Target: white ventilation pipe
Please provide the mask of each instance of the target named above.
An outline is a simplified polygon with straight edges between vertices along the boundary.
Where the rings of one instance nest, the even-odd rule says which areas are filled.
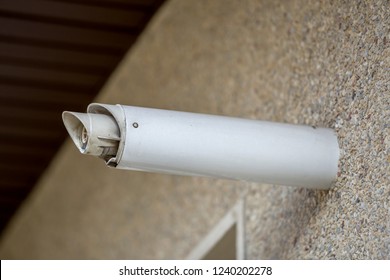
[[[93,103],[88,106],[87,113],[63,112],[63,121],[72,139],[81,153],[102,157],[108,166],[116,168],[181,175],[202,176],[312,188],[329,189],[337,176],[339,153],[338,141],[334,131],[330,129],[228,117],[119,105],[110,105]]]

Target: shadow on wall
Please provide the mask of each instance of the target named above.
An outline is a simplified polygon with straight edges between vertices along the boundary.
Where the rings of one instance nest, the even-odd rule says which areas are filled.
[[[290,251],[293,250],[301,236],[305,235],[307,225],[313,222],[317,215],[326,204],[329,198],[330,191],[326,190],[313,190],[309,189],[280,186],[262,186],[250,185],[250,190],[247,196],[247,211],[246,215],[248,224],[246,225],[248,244],[255,243],[258,251],[255,253],[262,256],[266,259],[287,259]],[[310,251],[313,246],[309,236],[308,244],[304,250]],[[254,253],[249,245],[247,249],[249,256]],[[262,213],[255,212],[259,209],[257,205],[262,205]],[[259,197],[259,194],[260,187],[260,192],[266,196]]]

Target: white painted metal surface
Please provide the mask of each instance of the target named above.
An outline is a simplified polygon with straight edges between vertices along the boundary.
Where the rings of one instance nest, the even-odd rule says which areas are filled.
[[[117,149],[117,153],[113,155],[105,153],[100,156],[106,160],[108,165],[116,168],[174,174],[179,175],[196,175],[256,182],[324,189],[330,188],[337,174],[339,154],[338,142],[335,132],[331,129],[228,117],[119,105],[91,104],[88,108],[88,114],[100,114],[111,116],[117,123],[109,125],[108,131],[118,130],[120,140],[117,147],[109,149]],[[79,146],[82,129],[70,128],[85,125],[76,118],[68,117],[72,112],[64,112],[63,116],[64,122],[74,142]],[[89,137],[101,139],[107,136],[93,135],[94,130],[99,132],[91,127],[86,129],[92,133]],[[87,148],[83,153],[89,153]]]
[[[198,260],[203,259],[234,225],[236,229],[236,238],[235,243],[229,245],[235,247],[236,255],[236,260],[242,260],[246,259],[245,234],[245,203],[243,198],[240,199],[233,208],[228,211],[225,215],[195,247],[191,251],[187,256],[186,259],[191,260]]]

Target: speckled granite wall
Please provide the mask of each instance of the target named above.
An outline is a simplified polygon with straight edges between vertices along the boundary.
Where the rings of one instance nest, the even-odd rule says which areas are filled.
[[[106,169],[103,162],[80,155],[68,140],[31,197],[8,229],[2,241],[0,253],[3,258],[183,258],[241,196],[246,200],[246,238],[247,258],[348,259],[390,259],[390,186],[389,182],[390,114],[390,1],[245,1],[217,0],[189,1],[175,0],[167,2],[142,37],[121,64],[99,97],[99,101],[254,118],[258,119],[332,127],[337,130],[342,151],[339,175],[333,190],[326,192],[279,186],[272,186],[199,178],[177,177]]]

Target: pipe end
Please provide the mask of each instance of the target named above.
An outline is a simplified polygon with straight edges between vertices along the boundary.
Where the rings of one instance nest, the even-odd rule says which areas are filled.
[[[115,156],[119,147],[120,135],[119,128],[115,120],[110,116],[101,114],[81,113],[65,111],[62,115],[63,122],[71,138],[76,146],[82,154],[87,154],[104,158]]]

